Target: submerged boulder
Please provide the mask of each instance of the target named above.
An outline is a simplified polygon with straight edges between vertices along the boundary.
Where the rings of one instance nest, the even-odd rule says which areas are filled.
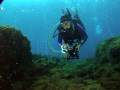
[[[101,63],[105,63],[110,62],[112,64],[116,64],[116,63],[120,62],[120,35],[115,37],[109,38],[107,39],[98,44],[96,49],[96,53],[95,53],[97,58],[99,59]]]
[[[30,51],[31,49],[30,45],[30,41],[27,38],[27,37],[22,34],[20,30],[15,28],[8,25],[4,26],[1,25],[0,28],[0,77],[2,77],[3,82],[10,81],[13,77],[14,75],[14,79],[18,79],[20,77],[21,73],[19,69],[18,68],[22,67],[20,66],[25,66],[27,63],[32,61],[32,55]]]

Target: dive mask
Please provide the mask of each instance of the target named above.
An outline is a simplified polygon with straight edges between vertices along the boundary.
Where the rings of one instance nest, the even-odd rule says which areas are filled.
[[[61,24],[64,29],[66,29],[70,28],[71,24],[71,21],[66,21],[62,23]]]

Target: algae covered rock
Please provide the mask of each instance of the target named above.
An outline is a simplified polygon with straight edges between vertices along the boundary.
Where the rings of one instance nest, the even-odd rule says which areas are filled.
[[[9,78],[10,79],[14,77],[12,76],[19,75],[20,75],[20,70],[17,69],[21,66],[25,66],[27,63],[32,61],[32,55],[30,51],[31,49],[30,45],[30,41],[27,38],[27,37],[22,34],[20,30],[15,28],[8,25],[4,26],[0,26],[0,75],[4,81]],[[16,79],[20,77],[18,76],[16,76]]]
[[[22,35],[21,31],[15,28],[8,25],[4,26],[0,26],[0,60],[5,61],[7,63],[8,60],[10,64],[11,60],[12,62],[14,61],[13,65],[17,63],[19,64],[20,63],[24,63],[28,61],[32,61],[30,60],[32,59],[30,49],[31,51],[30,42],[29,40],[28,40],[26,36]]]
[[[96,53],[95,53],[97,58],[99,59],[101,63],[105,63],[110,62],[111,64],[115,64],[119,62],[120,62],[120,36],[116,36],[116,37],[109,38],[105,40],[98,44],[96,49]]]

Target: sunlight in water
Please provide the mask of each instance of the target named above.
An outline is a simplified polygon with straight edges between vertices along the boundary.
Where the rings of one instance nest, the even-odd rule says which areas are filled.
[[[93,20],[96,21],[98,20],[97,17],[94,17]]]

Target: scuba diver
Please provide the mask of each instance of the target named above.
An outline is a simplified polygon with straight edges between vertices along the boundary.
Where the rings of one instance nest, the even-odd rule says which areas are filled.
[[[75,59],[75,58],[79,59],[79,57],[78,52],[80,48],[86,41],[88,37],[87,33],[86,32],[82,22],[81,21],[78,16],[78,12],[77,12],[76,8],[71,8],[74,10],[72,10],[74,15],[74,19],[72,19],[71,14],[68,9],[69,8],[66,8],[66,12],[63,8],[62,11],[64,15],[65,16],[61,16],[60,23],[60,24],[57,29],[58,29],[59,33],[58,34],[58,39],[57,43],[60,48],[61,48],[62,52],[62,58],[65,59],[69,60],[70,59]],[[62,38],[64,41],[63,45],[62,43]]]

